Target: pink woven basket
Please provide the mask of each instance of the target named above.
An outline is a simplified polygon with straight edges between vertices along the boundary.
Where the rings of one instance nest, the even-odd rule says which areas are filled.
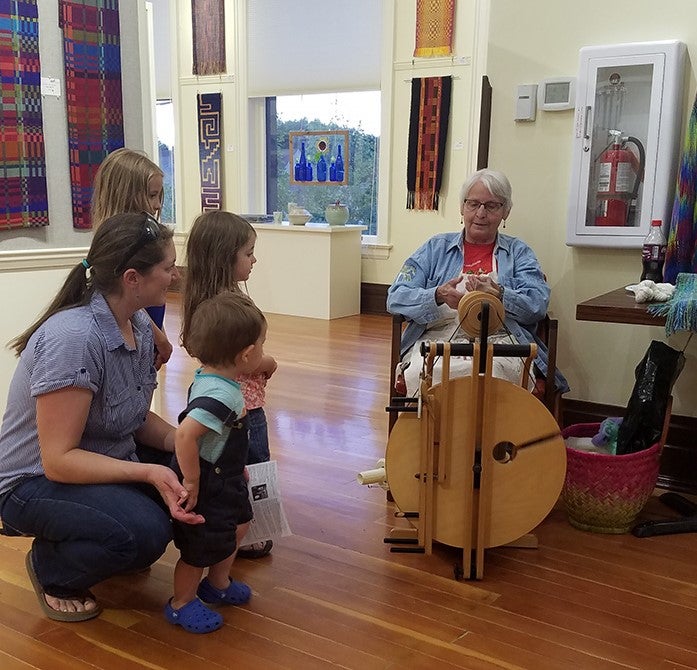
[[[574,527],[593,532],[618,534],[628,532],[651,495],[658,477],[661,445],[657,443],[648,449],[635,453],[623,455],[613,455],[588,452],[567,447],[567,470],[562,495],[569,521]],[[571,425],[562,431],[562,437],[592,437],[599,432],[599,423]]]

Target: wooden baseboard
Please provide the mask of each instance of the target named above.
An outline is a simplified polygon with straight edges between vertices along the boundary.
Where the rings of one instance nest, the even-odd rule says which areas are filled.
[[[386,302],[388,286],[380,284],[366,283],[361,283],[361,293],[360,302],[362,314],[369,314],[388,315],[386,307]]]

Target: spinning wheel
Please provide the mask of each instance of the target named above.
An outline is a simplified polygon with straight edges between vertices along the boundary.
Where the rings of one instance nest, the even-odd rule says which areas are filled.
[[[496,320],[504,321],[501,303],[485,294],[468,294],[458,308],[465,332],[481,336],[481,344],[430,343],[421,350],[426,358],[420,413],[403,413],[396,422],[387,445],[385,460],[386,477],[396,505],[415,526],[400,535],[401,550],[431,552],[433,540],[463,549],[463,573],[468,576],[483,576],[483,549],[510,543],[526,534],[542,521],[557,500],[562,488],[566,466],[565,446],[557,423],[546,407],[526,390],[527,378],[525,372],[520,386],[491,376],[493,358],[498,355],[527,356],[526,371],[535,353],[535,345],[497,345],[487,343],[487,332]],[[450,357],[454,355],[473,355],[472,376],[449,379]],[[430,385],[430,377],[436,356],[442,357],[443,374],[441,384]]]

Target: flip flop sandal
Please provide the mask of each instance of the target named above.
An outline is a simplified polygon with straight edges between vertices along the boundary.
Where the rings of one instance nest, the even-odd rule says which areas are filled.
[[[265,557],[271,552],[273,545],[273,540],[267,540],[267,541],[244,546],[239,548],[237,552],[237,557],[251,559],[255,559]]]
[[[247,584],[237,581],[231,579],[227,589],[223,590],[218,589],[212,586],[206,577],[200,584],[197,593],[198,597],[204,602],[208,604],[224,604],[241,605],[249,602],[252,594],[251,588]]]
[[[209,609],[197,598],[178,609],[174,609],[171,604],[171,598],[164,609],[164,614],[167,621],[175,625],[180,625],[187,632],[199,634],[203,634],[215,631],[222,627],[223,623],[223,619],[220,614]]]
[[[67,596],[59,596],[66,599],[71,599],[84,601],[90,599],[94,601],[97,606],[93,609],[84,611],[70,612],[57,610],[51,607],[46,600],[46,593],[37,576],[33,565],[32,550],[27,553],[25,560],[26,568],[40,605],[44,613],[49,619],[64,622],[79,622],[89,620],[98,616],[102,611],[93,594],[89,591],[84,591],[78,594]]]

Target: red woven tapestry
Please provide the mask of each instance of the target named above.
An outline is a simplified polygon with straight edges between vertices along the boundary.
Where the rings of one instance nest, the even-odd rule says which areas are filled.
[[[193,55],[193,75],[211,75],[226,73],[225,52],[224,5],[224,0],[192,0]]]
[[[450,56],[452,52],[452,43],[454,23],[455,0],[417,0],[416,13],[416,41],[414,57],[427,57]]]
[[[73,212],[73,226],[78,229],[91,228],[90,203],[94,177],[100,164],[107,154],[124,145],[118,0],[59,0],[59,21],[64,41],[65,80],[68,128],[69,158]]]
[[[430,77],[420,79],[416,78],[412,80],[412,91],[409,133],[407,175],[407,186],[408,192],[407,209],[437,210],[445,155],[445,148],[448,131],[452,77]]]
[[[4,0],[0,5],[0,92],[2,99],[0,122],[0,205],[2,212],[0,219],[0,229],[48,226],[48,212],[40,82],[39,33],[37,0]]]

